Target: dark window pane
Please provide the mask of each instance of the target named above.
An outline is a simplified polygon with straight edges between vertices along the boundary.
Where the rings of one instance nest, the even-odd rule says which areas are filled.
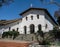
[[[39,23],[38,28],[38,30],[41,30],[41,25]]]
[[[30,27],[30,33],[34,33],[35,32],[35,28],[34,24],[31,24]]]
[[[47,28],[47,23],[46,26],[45,28]]]
[[[37,19],[39,19],[39,15],[37,15]]]
[[[18,30],[20,28],[17,28],[17,32]]]
[[[24,26],[24,31],[26,35],[27,28],[28,27]]]
[[[33,20],[33,16],[31,16],[31,20]]]
[[[12,27],[9,27],[9,32],[11,28]]]
[[[29,17],[26,17],[26,21],[28,18]]]

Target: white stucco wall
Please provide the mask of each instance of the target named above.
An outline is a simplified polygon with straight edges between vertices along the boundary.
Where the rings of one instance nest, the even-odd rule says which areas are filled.
[[[47,32],[50,30],[52,30],[54,25],[56,25],[54,23],[46,13],[42,10],[41,11],[39,10],[30,10],[30,11],[22,15],[23,17],[21,22],[21,20],[7,25],[1,28],[5,30],[3,31],[8,31],[10,26],[12,31],[12,29],[16,29],[15,30],[18,28],[20,29],[18,30],[20,34],[25,34],[24,31],[24,26],[27,26],[27,34],[30,34],[30,25],[33,24],[35,25],[35,32],[39,31],[38,30],[38,26],[40,23],[42,27],[42,31]],[[45,27],[47,23],[48,27],[46,29]],[[39,19],[37,19],[37,15],[39,15]],[[31,16],[33,16],[33,20],[31,20]],[[26,17],[28,17],[27,20],[26,22]],[[19,25],[18,23],[19,21]]]
[[[56,26],[56,25],[52,20],[46,13],[45,16],[45,24],[47,24],[47,28],[45,30],[47,33],[49,30],[53,30],[54,26]]]
[[[2,26],[0,30],[4,32],[5,32],[9,31],[9,27],[10,27],[10,31],[12,31],[14,29],[16,31],[18,27],[19,29],[19,24],[21,21],[22,20],[16,22],[9,24],[8,24],[4,26]]]
[[[47,29],[46,27],[45,32],[48,32],[49,30],[53,30],[53,26],[46,18],[45,20],[47,25]]]
[[[43,32],[45,29],[45,21],[44,23],[45,20],[44,15],[44,11],[35,10],[33,11],[33,10],[26,13],[22,16],[24,16],[22,19],[22,21],[20,25],[21,27],[20,31],[22,31],[19,33],[24,34],[24,26],[27,26],[27,34],[30,34],[30,25],[33,24],[35,25],[35,31],[36,33],[38,29],[38,25],[41,24]],[[39,15],[39,19],[37,19],[37,15]],[[31,16],[33,16],[33,20],[31,20]],[[26,22],[26,17],[28,17],[28,20]],[[19,28],[20,28],[20,27],[19,26]]]

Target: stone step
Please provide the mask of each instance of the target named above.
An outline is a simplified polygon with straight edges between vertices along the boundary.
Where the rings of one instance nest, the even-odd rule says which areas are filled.
[[[31,41],[36,40],[35,37],[35,35],[33,34],[29,34],[23,35],[25,34],[20,34],[17,38],[16,36],[16,40],[20,40]]]

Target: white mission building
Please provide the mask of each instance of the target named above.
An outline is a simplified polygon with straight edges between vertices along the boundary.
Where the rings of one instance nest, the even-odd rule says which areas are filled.
[[[48,32],[49,30],[53,30],[53,27],[57,25],[57,23],[55,21],[46,9],[42,8],[30,8],[26,10],[20,14],[20,15],[23,17],[18,19],[12,20],[0,20],[0,33],[2,33],[6,31],[10,31],[14,30],[19,32],[21,34],[29,34],[37,32],[38,30],[42,30],[44,32]]]

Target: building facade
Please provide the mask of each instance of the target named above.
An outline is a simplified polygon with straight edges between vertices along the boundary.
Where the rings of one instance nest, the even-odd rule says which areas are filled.
[[[17,19],[13,20],[5,21],[1,23],[0,24],[1,28],[0,26],[0,30],[4,31],[2,32],[6,31],[10,31],[14,30],[19,32],[21,34],[30,34],[35,33],[39,30],[42,30],[44,32],[48,32],[49,30],[53,30],[53,27],[57,25],[57,23],[55,21],[46,9],[42,8],[30,8],[26,10],[20,14],[22,17],[22,18]],[[2,24],[3,23],[5,24]]]

